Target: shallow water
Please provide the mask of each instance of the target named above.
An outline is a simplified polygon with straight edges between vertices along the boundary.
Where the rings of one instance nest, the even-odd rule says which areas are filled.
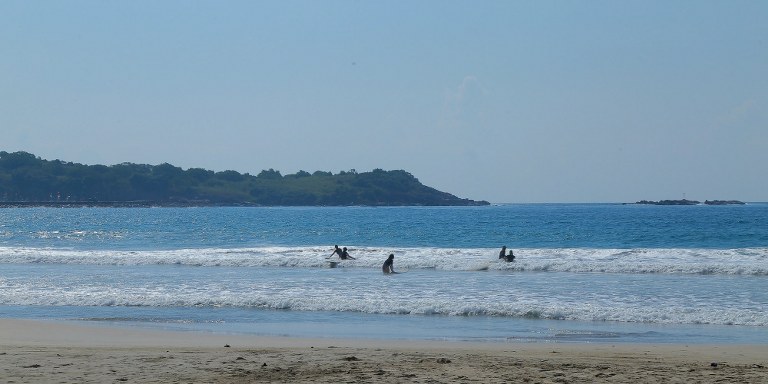
[[[288,336],[551,342],[768,342],[768,205],[671,207],[565,204],[446,208],[195,208],[175,209],[44,208],[0,210],[0,316],[63,319],[151,327]],[[349,247],[354,259],[329,269],[326,259],[335,243]],[[388,253],[395,253],[395,269],[406,273],[386,277],[379,269]],[[498,249],[503,243],[515,250],[517,260],[512,264],[497,260]]]

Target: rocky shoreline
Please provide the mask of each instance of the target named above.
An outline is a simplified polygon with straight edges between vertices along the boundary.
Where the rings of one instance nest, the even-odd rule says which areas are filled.
[[[256,206],[258,205],[240,204],[220,204],[202,201],[200,202],[178,202],[156,201],[12,201],[4,202],[0,201],[0,208],[18,208],[41,207],[66,208],[96,207],[115,208],[138,208],[161,207],[204,207],[227,206]]]

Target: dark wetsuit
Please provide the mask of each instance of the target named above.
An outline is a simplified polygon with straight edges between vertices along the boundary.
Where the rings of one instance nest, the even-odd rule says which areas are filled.
[[[343,253],[342,249],[337,246],[336,246],[331,256],[327,257],[329,258],[336,254],[342,259],[344,259]]]
[[[394,256],[390,254],[390,256],[384,263],[382,267],[383,273],[388,274],[395,273],[393,269]]]
[[[355,258],[349,255],[349,254],[345,247],[344,249],[340,254],[340,258],[343,260],[351,259],[354,260]]]

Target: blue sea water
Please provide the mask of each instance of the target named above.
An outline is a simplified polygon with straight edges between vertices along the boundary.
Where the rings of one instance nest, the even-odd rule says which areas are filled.
[[[478,207],[108,208],[0,208],[0,317],[70,320],[136,326],[215,332],[312,337],[547,342],[606,342],[768,343],[768,203],[755,203],[736,206],[661,206],[606,204],[530,204]],[[334,244],[348,247],[355,260],[345,260],[332,269],[327,261]],[[406,273],[382,275],[381,265],[389,253],[395,254],[395,270]],[[517,260],[509,264],[496,258],[502,244],[514,250]]]

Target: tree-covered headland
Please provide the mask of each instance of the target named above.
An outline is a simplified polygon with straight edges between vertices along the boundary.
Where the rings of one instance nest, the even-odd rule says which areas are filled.
[[[73,204],[131,206],[153,205],[168,206],[242,205],[265,206],[345,206],[349,205],[394,206],[408,205],[447,206],[487,205],[488,202],[463,199],[421,184],[417,178],[403,170],[386,171],[379,169],[368,172],[344,171],[337,173],[318,171],[311,173],[305,171],[284,175],[273,169],[263,170],[257,176],[230,170],[218,172],[199,168],[183,169],[167,163],[156,165],[125,163],[108,166],[102,165],[86,165],[58,160],[45,160],[26,152],[0,152],[0,203],[5,206],[14,205],[60,205]]]

